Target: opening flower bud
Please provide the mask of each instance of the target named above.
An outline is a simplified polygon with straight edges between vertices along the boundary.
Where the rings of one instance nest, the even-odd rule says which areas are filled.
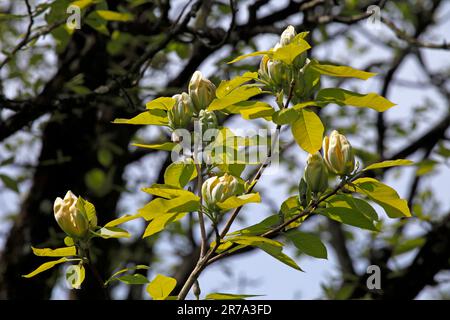
[[[283,47],[289,44],[290,44],[297,34],[294,27],[291,25],[289,25],[281,34],[279,43],[280,47]]]
[[[197,114],[203,109],[206,109],[215,97],[216,88],[214,84],[209,80],[203,77],[202,73],[199,71],[195,71],[189,83],[189,95],[192,101],[194,109]]]
[[[320,153],[318,152],[314,154],[309,154],[308,156],[304,173],[304,178],[310,190],[314,193],[320,193],[326,191],[328,184],[328,171],[325,163]]]
[[[208,179],[203,183],[202,188],[202,196],[205,203],[208,208],[212,211],[218,211],[219,209],[217,203],[223,202],[229,198],[238,194],[239,188],[239,183],[237,179],[233,176],[226,173],[220,177],[215,176]]]
[[[191,121],[193,114],[193,107],[191,99],[187,93],[183,92],[182,94],[178,94],[173,96],[176,101],[175,105],[170,109],[168,111],[168,117],[169,125],[173,130],[176,129],[186,128]]]
[[[59,197],[55,199],[54,206],[54,212],[55,218],[58,224],[63,231],[68,235],[73,238],[84,238],[87,234],[89,230],[89,223],[88,219],[85,214],[80,211],[77,207],[78,198],[69,190],[63,200]]]
[[[333,172],[338,175],[347,175],[351,174],[354,170],[355,166],[355,159],[352,147],[346,137],[334,129],[329,137],[326,136],[323,141],[323,148],[324,158],[327,165],[329,169]]]

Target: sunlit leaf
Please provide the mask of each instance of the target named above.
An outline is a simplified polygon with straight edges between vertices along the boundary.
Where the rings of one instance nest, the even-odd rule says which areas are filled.
[[[309,153],[313,154],[321,149],[324,130],[324,127],[320,119],[313,111],[306,109],[299,109],[298,112],[298,118],[292,125],[291,129],[295,140],[300,147]]]
[[[122,216],[109,222],[104,226],[107,227],[114,227],[116,226],[135,219],[140,218],[140,215],[132,215],[126,214]]]
[[[380,205],[385,211],[389,217],[393,218],[406,217],[410,217],[411,215],[408,205],[406,200],[400,198],[398,194],[395,190],[388,186],[375,179],[371,178],[359,178],[353,182],[353,185],[356,186],[357,191],[368,196],[370,199]]]
[[[146,109],[155,109],[168,110],[174,105],[176,100],[174,98],[168,97],[160,97],[156,99],[146,103]]]
[[[69,259],[65,257],[61,258],[62,259],[47,262],[43,264],[36,269],[32,272],[26,275],[23,275],[23,277],[28,278],[34,277],[36,275],[40,273],[50,269],[59,264],[69,261],[78,261],[82,259]]]
[[[172,151],[177,145],[177,144],[170,142],[164,142],[166,143],[156,144],[142,144],[134,143],[131,145],[138,147],[151,149],[167,151]]]
[[[318,63],[314,63],[310,66],[312,68],[320,73],[320,74],[325,75],[337,77],[357,78],[359,79],[366,80],[376,75],[376,73],[368,72],[360,70],[355,69],[349,66],[343,66],[327,65]]]
[[[259,193],[249,193],[251,194],[247,194],[238,196],[233,196],[227,199],[223,202],[217,204],[221,209],[226,210],[227,210],[239,207],[244,205],[248,203],[256,203],[261,202],[261,199]]]
[[[32,247],[33,254],[37,256],[59,257],[76,256],[77,252],[77,251],[75,246],[72,246],[68,247],[54,249],[46,248],[38,248]]]
[[[165,110],[157,109],[150,109],[145,111],[130,119],[125,119],[119,118],[114,120],[113,123],[120,124],[146,125],[155,125],[164,126],[168,125],[167,114]]]
[[[159,274],[148,284],[146,290],[151,297],[155,300],[163,300],[167,298],[173,290],[175,287],[177,282],[176,279]]]
[[[326,88],[319,91],[316,98],[317,103],[321,103],[322,105],[330,103],[335,103],[342,106],[347,105],[358,107],[365,107],[373,109],[379,112],[383,112],[396,105],[384,97],[383,97],[375,93],[362,94],[338,88]]]
[[[363,169],[363,171],[378,169],[383,168],[398,166],[408,166],[414,164],[414,162],[410,160],[404,159],[398,159],[396,160],[390,160],[372,164]]]

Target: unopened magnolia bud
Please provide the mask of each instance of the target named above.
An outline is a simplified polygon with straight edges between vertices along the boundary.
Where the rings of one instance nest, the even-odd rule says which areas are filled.
[[[199,120],[202,132],[205,133],[207,130],[212,129],[217,129],[218,127],[218,121],[216,116],[214,112],[212,111],[201,110],[199,114]]]
[[[203,77],[201,71],[195,71],[189,83],[189,95],[192,101],[194,107],[195,113],[199,113],[201,109],[206,109],[215,97],[216,88],[214,84],[209,80]]]
[[[193,107],[191,99],[187,93],[183,92],[182,94],[178,94],[173,96],[176,101],[174,106],[168,110],[168,117],[169,125],[173,130],[178,129],[186,128],[191,121],[193,114]]]
[[[334,129],[329,137],[326,136],[323,141],[323,148],[324,158],[327,165],[330,170],[336,174],[341,175],[347,175],[351,174],[354,170],[355,166],[355,159],[351,144],[349,142],[346,137]]]
[[[320,193],[326,191],[328,184],[328,171],[325,163],[320,153],[318,152],[308,156],[304,173],[304,178],[310,190],[314,193]]]
[[[290,44],[297,34],[297,33],[292,25],[289,25],[282,33],[280,37],[279,45],[282,47],[286,46],[286,45]]]
[[[84,238],[87,234],[89,230],[89,223],[88,219],[84,213],[77,209],[77,204],[78,198],[70,191],[68,191],[63,200],[59,197],[55,199],[54,206],[54,212],[55,218],[58,224],[63,231],[68,235],[73,238]]]
[[[215,176],[208,179],[203,183],[202,188],[202,196],[204,201],[206,205],[210,210],[215,211],[219,210],[217,203],[223,202],[229,198],[233,196],[237,195],[239,188],[239,183],[237,179],[233,176],[226,173],[220,177]]]
[[[293,70],[287,65],[281,61],[273,60],[264,55],[260,63],[260,67],[258,72],[260,79],[267,83],[270,89],[273,89],[277,91],[284,90],[288,90],[293,76]]]

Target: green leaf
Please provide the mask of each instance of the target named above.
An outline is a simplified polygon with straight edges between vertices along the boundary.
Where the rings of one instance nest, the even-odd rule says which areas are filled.
[[[322,75],[325,75],[337,77],[356,78],[366,80],[376,75],[376,73],[368,72],[360,70],[355,69],[349,66],[342,66],[328,65],[317,63],[312,63],[311,67]]]
[[[18,182],[10,177],[4,174],[0,174],[0,178],[2,181],[4,186],[9,189],[17,193],[21,192],[19,190]]]
[[[373,109],[379,112],[383,112],[396,105],[384,97],[383,97],[375,93],[362,94],[338,88],[326,88],[319,91],[316,98],[317,103],[324,105],[330,103],[335,103],[339,105],[348,105],[358,107],[365,107]]]
[[[383,168],[398,166],[408,166],[414,164],[414,162],[410,160],[404,159],[399,159],[395,160],[389,160],[377,163],[372,164],[363,169],[363,171],[378,169]]]
[[[298,112],[299,117],[292,125],[291,129],[295,140],[300,147],[309,153],[313,154],[321,148],[324,130],[324,127],[320,119],[314,112],[307,109],[299,109]]]
[[[302,53],[311,48],[309,44],[304,40],[303,39],[299,39],[295,41],[294,41],[289,44],[274,51],[273,54],[272,58],[275,60],[279,60],[289,65],[292,64],[295,58]]]
[[[227,199],[223,202],[217,204],[221,209],[225,210],[229,210],[235,208],[240,207],[248,203],[257,203],[261,202],[261,199],[259,193],[249,193],[251,194],[247,194],[238,196],[233,196]]]
[[[321,214],[324,215],[333,220],[357,227],[373,231],[379,231],[376,224],[379,220],[377,213],[366,201],[346,195],[336,195],[329,199],[327,204],[327,208],[317,211]]]
[[[165,110],[157,109],[150,109],[145,111],[130,119],[125,119],[119,118],[114,120],[113,123],[120,124],[146,125],[150,125],[167,126],[168,122],[167,114]]]
[[[131,145],[138,147],[151,149],[167,151],[172,151],[178,144],[170,142],[164,142],[166,143],[156,144],[142,144],[134,143]]]
[[[370,199],[380,205],[385,211],[390,218],[409,217],[411,216],[411,214],[406,200],[400,198],[398,194],[395,190],[373,178],[359,178],[353,182],[353,185],[356,186],[357,191],[368,196]]]
[[[118,21],[125,22],[133,20],[133,16],[132,15],[128,13],[124,13],[107,10],[97,10],[92,13],[95,13],[100,17],[105,20],[110,21]]]
[[[138,218],[141,218],[141,216],[137,214],[136,215],[132,215],[126,214],[122,216],[107,223],[104,227],[114,227],[116,226],[132,220],[134,220]]]
[[[153,218],[146,228],[142,237],[143,238],[145,238],[155,234],[165,229],[165,227],[171,223],[172,223],[181,219],[186,215],[186,212],[182,212],[180,213],[165,213],[161,214],[156,217]]]
[[[240,102],[245,101],[252,97],[262,93],[261,88],[251,84],[249,85],[243,85],[238,87],[231,91],[226,95],[221,98],[217,98],[212,101],[208,108],[208,111],[222,110],[228,107]]]
[[[150,296],[155,300],[164,300],[168,297],[175,287],[177,282],[176,279],[159,274],[151,281],[153,282],[149,283],[146,289]]]
[[[291,108],[286,108],[288,109],[283,109],[276,112],[272,115],[272,119],[274,123],[280,125],[291,124],[296,121],[299,117],[299,113],[295,109]]]
[[[57,248],[58,249],[42,248],[42,249],[31,247],[34,255],[38,256],[57,257],[77,256],[77,251],[75,246],[69,246],[71,247]]]
[[[177,187],[183,188],[193,179],[197,176],[197,171],[194,162],[186,163],[184,162],[180,163],[174,162],[169,165],[166,169],[164,175],[165,184],[170,185]]]
[[[125,230],[117,227],[107,227],[105,226],[95,233],[96,234],[101,237],[105,239],[114,238],[129,238],[130,234]]]
[[[297,264],[294,260],[282,252],[282,247],[274,246],[264,243],[262,243],[257,245],[258,247],[267,253],[283,263],[297,270],[302,271],[303,271]]]
[[[174,98],[168,97],[160,97],[156,99],[146,103],[146,109],[155,109],[168,110],[174,105],[176,101]]]
[[[236,77],[230,80],[223,80],[220,84],[216,90],[216,95],[218,99],[223,98],[231,92],[243,84],[252,80],[257,79],[259,73],[255,72],[246,72],[242,75]]]
[[[245,300],[245,298],[258,297],[263,295],[238,294],[220,293],[209,293],[205,298],[205,300]]]
[[[34,277],[36,275],[40,273],[50,269],[59,264],[69,261],[78,261],[82,259],[69,259],[65,257],[61,258],[61,259],[48,262],[45,263],[40,266],[32,272],[26,275],[23,275],[23,277],[28,278]]]
[[[112,281],[118,280],[118,278],[117,276],[124,273],[129,271],[140,270],[148,270],[151,268],[145,265],[136,265],[136,266],[128,268],[124,268],[114,273],[104,284],[104,286],[106,286]]]
[[[293,230],[286,233],[287,238],[292,241],[295,246],[303,253],[311,256],[317,258],[323,259],[327,259],[327,250],[325,246],[317,235],[311,233],[307,233]]]
[[[419,237],[417,238],[409,239],[401,242],[396,246],[395,247],[393,253],[395,255],[400,255],[410,251],[421,247],[425,244],[426,240],[424,237]]]
[[[126,275],[119,277],[115,278],[118,280],[128,285],[139,285],[146,284],[150,282],[144,275],[140,274],[133,274],[131,275]]]
[[[273,53],[273,51],[271,50],[269,51],[258,51],[243,55],[239,56],[228,63],[228,64],[232,64],[234,63],[250,57],[260,56],[263,55],[267,55],[271,56]]]

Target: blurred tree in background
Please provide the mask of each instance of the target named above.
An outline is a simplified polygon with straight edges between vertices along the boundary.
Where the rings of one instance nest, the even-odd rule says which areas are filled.
[[[448,62],[450,46],[435,31],[450,13],[443,0],[370,1],[310,0],[297,1],[253,0],[210,1],[142,0],[111,1],[26,0],[0,2],[0,163],[1,197],[0,298],[9,299],[20,298],[49,299],[59,275],[55,270],[29,280],[20,277],[40,262],[29,249],[36,244],[50,246],[63,240],[53,216],[53,200],[70,189],[95,203],[100,224],[110,221],[125,210],[128,202],[143,203],[146,199],[136,195],[139,186],[163,181],[164,170],[171,160],[167,153],[129,147],[132,141],[160,142],[168,140],[167,131],[133,126],[120,126],[110,123],[116,118],[130,118],[143,110],[146,102],[158,96],[169,96],[185,89],[193,72],[202,68],[214,83],[238,75],[243,67],[224,63],[238,55],[272,46],[273,35],[279,35],[289,23],[299,31],[311,31],[307,39],[312,45],[311,57],[316,57],[316,51],[331,52],[324,57],[332,63],[353,65],[358,58],[360,68],[378,73],[378,93],[389,98],[398,86],[408,87],[413,103],[402,117],[387,118],[389,113],[376,113],[366,109],[331,109],[321,111],[325,124],[358,139],[360,146],[373,146],[356,153],[364,163],[408,157],[417,161],[414,170],[394,169],[409,175],[404,189],[414,218],[388,224],[382,233],[364,233],[368,246],[361,250],[353,229],[317,218],[313,228],[316,233],[325,234],[337,257],[341,276],[324,287],[323,296],[327,298],[414,298],[427,286],[440,285],[436,275],[450,267],[450,217],[437,193],[427,181],[433,181],[450,157],[447,130],[450,125],[449,65],[438,69],[430,68],[426,53],[431,50],[444,52]],[[155,236],[143,240],[139,238],[127,242],[109,241],[95,243],[95,264],[104,279],[124,262],[150,265],[164,258],[153,249],[161,238]],[[192,224],[177,223],[168,230],[178,246],[171,274],[182,284],[190,272],[199,254],[199,244],[192,232]],[[105,293],[89,275],[82,289],[73,291],[73,299],[105,299]],[[365,269],[357,266],[379,265],[381,269],[383,287],[381,291],[367,291]],[[304,161],[288,151],[298,147],[291,141],[283,141],[283,153],[288,162],[283,169],[286,177],[293,168],[304,166]],[[70,33],[65,26],[69,14],[66,10],[73,1],[82,8],[79,28]],[[405,64],[426,76],[403,80],[398,75]],[[142,286],[133,286],[127,293],[127,299],[143,299]],[[296,190],[298,181],[281,177],[278,182],[290,190]],[[396,259],[403,254],[413,254],[405,263],[395,264]],[[335,48],[342,48],[340,55],[344,61],[333,61]],[[114,15],[98,15],[95,10],[115,11]],[[424,89],[434,91],[434,96],[419,95]],[[339,85],[354,85],[346,79],[338,79]],[[248,60],[255,69],[260,60]],[[233,116],[220,121],[233,122]],[[381,177],[387,169],[375,173]],[[377,7],[382,15],[378,22]],[[440,111],[436,98],[444,108]]]

